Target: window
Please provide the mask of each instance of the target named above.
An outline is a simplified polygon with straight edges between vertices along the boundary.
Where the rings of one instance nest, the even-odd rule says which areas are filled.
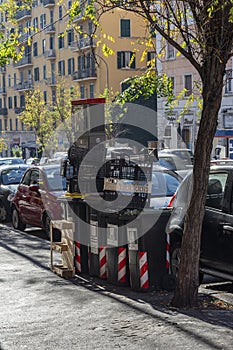
[[[64,48],[64,33],[59,33],[58,40],[58,47],[59,49]]]
[[[80,85],[80,98],[83,99],[85,98],[85,90],[84,85]]]
[[[18,130],[18,118],[16,118],[15,121],[15,128],[17,132]]]
[[[33,45],[33,54],[34,56],[38,56],[38,46],[37,42],[34,42]]]
[[[222,209],[222,199],[223,201],[225,187],[228,175],[227,173],[218,173],[214,174],[210,174],[208,183],[206,199],[206,206],[218,209]]]
[[[192,75],[190,74],[186,75],[184,75],[184,88],[186,89],[185,96],[190,96],[192,92]]]
[[[44,29],[46,25],[46,14],[42,14],[40,17],[40,29]]]
[[[14,108],[17,108],[17,96],[14,96]]]
[[[8,87],[11,87],[11,77],[9,73],[8,78]]]
[[[121,19],[120,22],[120,36],[123,37],[129,37],[131,36],[130,31],[130,20],[128,19]]]
[[[167,43],[167,52],[166,50],[167,56],[166,54],[167,58],[167,59],[171,59],[175,58],[175,50],[173,46],[169,43]]]
[[[232,92],[232,69],[228,69],[226,70],[225,79],[226,79],[225,82],[226,80],[225,85],[225,93],[229,93]]]
[[[46,49],[46,40],[44,39],[42,39],[42,54],[44,54]]]
[[[147,66],[150,67],[155,67],[156,63],[156,52],[152,51],[150,52],[148,52],[147,55]]]
[[[70,58],[69,60],[68,58],[68,73],[69,75],[73,74],[74,70],[74,58]]]
[[[58,62],[58,74],[61,75],[65,75],[65,62],[66,61],[62,60]]]
[[[0,119],[0,131],[2,131],[2,119]]]
[[[134,69],[135,67],[135,56],[133,52],[129,51],[118,51],[117,54],[117,67],[118,69],[125,68],[129,68]]]
[[[21,130],[24,131],[24,124],[25,123],[21,122]]]
[[[60,5],[58,9],[58,17],[60,21],[62,18],[62,5]]]
[[[67,35],[68,46],[72,45],[71,44],[74,40],[74,30],[72,29],[70,29],[67,34]]]
[[[10,97],[12,96],[8,97],[8,108],[11,109],[12,109],[12,97]]]
[[[6,132],[7,128],[7,119],[4,119],[4,129]]]
[[[94,83],[91,83],[90,86],[90,98],[94,98]]]
[[[43,79],[46,80],[47,78],[46,69],[46,65],[43,65]]]
[[[15,72],[14,74],[14,78],[13,76],[14,81],[14,85],[16,85],[17,81],[17,77]]]
[[[52,10],[50,10],[50,24],[53,24],[54,20],[54,11]]]
[[[44,98],[44,102],[47,103],[47,91],[44,91],[43,94]]]
[[[32,22],[33,30],[36,31],[39,29],[38,21],[38,17],[34,17],[36,18],[33,18],[33,24]]]
[[[35,68],[34,69],[34,79],[35,81],[39,81],[40,80],[39,75],[39,67]]]
[[[168,78],[171,80],[172,88],[173,94],[175,91],[175,77],[173,76]]]
[[[9,121],[10,125],[10,131],[12,131],[13,130],[12,121],[11,117]]]

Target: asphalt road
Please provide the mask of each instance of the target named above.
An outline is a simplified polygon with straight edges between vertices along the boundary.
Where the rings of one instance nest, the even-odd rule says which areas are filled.
[[[0,350],[45,349],[67,350],[78,349],[113,349],[142,350],[159,349],[163,350],[186,349],[232,349],[233,341],[233,308],[226,308],[221,299],[216,299],[215,307],[206,307],[190,310],[178,310],[168,307],[173,293],[153,291],[146,293],[133,292],[128,288],[122,288],[85,276],[76,276],[71,280],[65,280],[52,273],[49,267],[49,242],[42,237],[37,237],[43,233],[38,230],[30,230],[23,233],[13,230],[9,227],[0,226],[0,318]],[[210,289],[208,293],[205,284],[200,288],[200,297],[203,301],[210,295],[216,296],[220,287],[227,284],[220,282],[217,290]],[[216,284],[213,280],[206,284]]]

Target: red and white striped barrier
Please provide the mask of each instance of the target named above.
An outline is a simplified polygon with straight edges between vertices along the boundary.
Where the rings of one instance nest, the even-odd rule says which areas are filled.
[[[81,257],[80,242],[75,241],[74,244],[75,242],[75,268],[77,273],[81,273]]]
[[[107,279],[107,263],[106,252],[106,248],[102,246],[99,249],[99,260],[100,274],[100,278],[103,279]]]
[[[118,250],[118,282],[122,283],[126,282],[126,248],[123,247],[119,247]]]
[[[139,264],[140,282],[140,287],[143,289],[148,289],[149,287],[149,282],[148,269],[147,252],[139,252]]]

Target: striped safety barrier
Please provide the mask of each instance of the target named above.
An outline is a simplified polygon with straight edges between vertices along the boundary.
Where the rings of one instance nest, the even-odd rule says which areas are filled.
[[[75,241],[75,269],[77,273],[81,273],[81,251],[80,246],[81,248],[80,242]]]
[[[139,264],[140,282],[140,288],[144,289],[148,289],[149,287],[149,282],[148,267],[147,252],[139,252]]]
[[[99,249],[99,260],[100,274],[100,278],[103,279],[107,279],[107,262],[106,251],[106,247],[102,246]]]
[[[126,265],[127,261],[126,256],[126,248],[122,247],[119,247],[118,250],[118,282],[123,283],[127,282],[126,281]]]

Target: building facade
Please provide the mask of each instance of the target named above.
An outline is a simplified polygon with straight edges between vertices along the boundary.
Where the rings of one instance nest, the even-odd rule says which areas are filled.
[[[54,0],[35,0],[31,9],[23,9],[17,12],[16,16],[20,47],[24,46],[23,57],[17,62],[0,68],[0,133],[6,139],[9,149],[1,154],[9,156],[14,146],[21,146],[26,142],[35,141],[34,131],[25,131],[24,125],[19,116],[25,106],[25,92],[38,88],[43,94],[45,102],[53,102],[56,96],[56,85],[61,81],[71,89],[76,86],[79,92],[77,98],[81,99],[98,97],[103,94],[106,88],[114,93],[121,92],[123,82],[126,78],[139,75],[146,70],[147,62],[141,60],[141,55],[144,48],[140,43],[141,39],[146,36],[148,28],[143,21],[134,14],[117,9],[102,16],[100,21],[100,25],[96,28],[91,20],[84,18],[82,12],[69,24],[69,16],[66,12],[72,7],[72,1],[66,0],[59,4]],[[105,56],[103,48],[108,46],[112,51],[112,55]]]

